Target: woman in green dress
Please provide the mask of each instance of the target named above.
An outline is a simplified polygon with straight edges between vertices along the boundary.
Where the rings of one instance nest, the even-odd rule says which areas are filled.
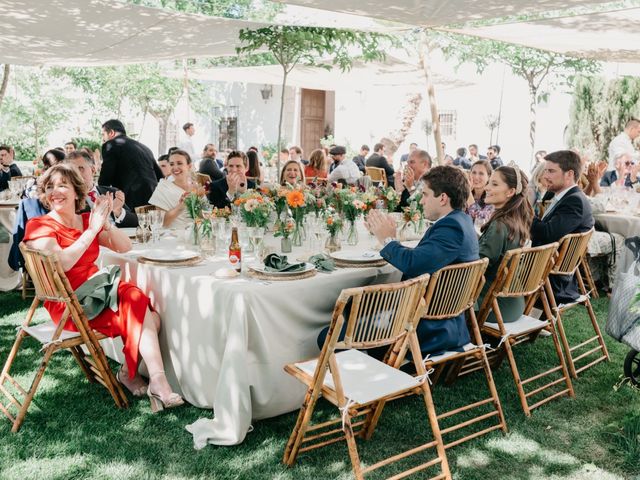
[[[481,229],[482,234],[479,240],[480,256],[488,258],[489,262],[485,276],[486,282],[478,300],[478,306],[482,305],[484,297],[491,286],[497,275],[499,267],[505,254],[508,250],[520,248],[529,240],[529,234],[533,216],[533,211],[527,196],[528,179],[516,166],[502,166],[493,171],[486,189],[485,203],[494,205],[495,209],[489,220]],[[517,320],[522,314],[524,310],[524,298],[499,298],[499,303],[504,322],[512,322]],[[496,322],[493,311],[487,321]]]

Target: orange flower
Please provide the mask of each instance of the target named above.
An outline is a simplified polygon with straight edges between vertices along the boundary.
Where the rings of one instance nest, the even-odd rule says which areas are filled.
[[[332,225],[334,222],[333,217],[328,217],[327,220],[327,225]]]
[[[240,206],[243,202],[243,200],[239,198],[235,200],[234,203],[236,206]]]
[[[302,207],[305,205],[304,195],[301,191],[294,190],[287,193],[286,197],[288,205],[293,208]]]

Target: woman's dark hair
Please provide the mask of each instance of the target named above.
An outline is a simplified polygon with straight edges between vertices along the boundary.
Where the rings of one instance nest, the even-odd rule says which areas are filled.
[[[309,160],[309,166],[313,168],[318,171],[322,171],[326,170],[326,157],[324,151],[321,149],[314,149],[311,153]]]
[[[424,181],[428,188],[432,190],[435,196],[439,196],[443,193],[447,194],[450,200],[451,208],[458,210],[463,210],[469,197],[470,191],[469,183],[460,169],[449,166],[438,166],[429,170],[422,176],[421,180]]]
[[[86,205],[86,197],[88,189],[81,176],[77,168],[71,164],[62,162],[52,166],[39,178],[38,185],[38,191],[40,202],[48,209],[52,209],[46,197],[46,191],[48,186],[52,183],[54,175],[59,174],[69,182],[76,195],[75,206],[76,212],[82,211]]]
[[[481,232],[484,232],[492,222],[501,222],[508,229],[508,238],[511,242],[517,237],[522,247],[530,237],[530,229],[534,213],[527,196],[528,179],[523,172],[519,171],[521,191],[510,198],[502,208],[496,209],[486,224],[482,226]],[[500,166],[495,170],[510,189],[511,188],[517,189],[518,176],[515,168],[510,166]]]
[[[174,155],[179,155],[183,156],[187,160],[187,164],[191,164],[192,162],[190,155],[185,151],[177,148],[173,150],[172,150],[168,156],[169,156],[169,158]]]
[[[248,161],[248,177],[254,177],[259,180],[260,174],[260,166],[258,157],[257,152],[253,150],[249,150],[246,154]]]
[[[65,157],[65,152],[56,148],[49,150],[43,155],[42,159],[45,169],[46,169],[60,162],[64,161]],[[54,161],[50,158],[50,154],[53,157]]]

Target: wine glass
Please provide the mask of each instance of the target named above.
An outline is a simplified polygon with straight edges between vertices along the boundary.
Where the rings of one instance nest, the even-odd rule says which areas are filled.
[[[250,242],[253,247],[255,254],[256,258],[261,259],[262,246],[264,235],[264,227],[250,227],[249,230]]]
[[[160,209],[157,209],[150,212],[150,219],[152,238],[152,243],[156,245],[159,241],[160,230],[163,226],[165,211]]]

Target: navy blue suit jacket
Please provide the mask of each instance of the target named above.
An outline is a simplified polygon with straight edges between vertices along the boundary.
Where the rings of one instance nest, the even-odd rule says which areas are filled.
[[[228,189],[228,185],[226,176],[211,183],[208,198],[211,204],[218,208],[231,207],[231,202],[227,195]],[[247,189],[255,189],[255,182],[251,180],[247,180]]]
[[[13,270],[17,271],[24,266],[24,260],[18,246],[24,237],[26,225],[27,221],[32,218],[39,217],[48,213],[48,211],[40,201],[36,198],[27,198],[20,201],[13,230],[13,242],[9,253],[8,264]]]
[[[397,268],[403,273],[403,280],[416,277],[426,273],[431,274],[448,265],[479,260],[478,238],[471,217],[459,210],[455,210],[439,220],[428,230],[415,248],[404,247],[398,241],[391,242],[380,251],[382,257]],[[417,331],[422,353],[435,353],[447,350],[455,350],[470,342],[470,338],[464,315],[446,320],[423,320],[419,323]]]
[[[573,186],[560,200],[557,204],[549,207],[551,211],[542,219],[534,218],[531,227],[531,234],[532,246],[538,246],[558,241],[564,236],[571,233],[582,233],[591,229],[594,225],[594,220],[590,203],[578,186]],[[553,275],[550,279],[555,298],[558,303],[569,303],[580,296],[575,278]]]

